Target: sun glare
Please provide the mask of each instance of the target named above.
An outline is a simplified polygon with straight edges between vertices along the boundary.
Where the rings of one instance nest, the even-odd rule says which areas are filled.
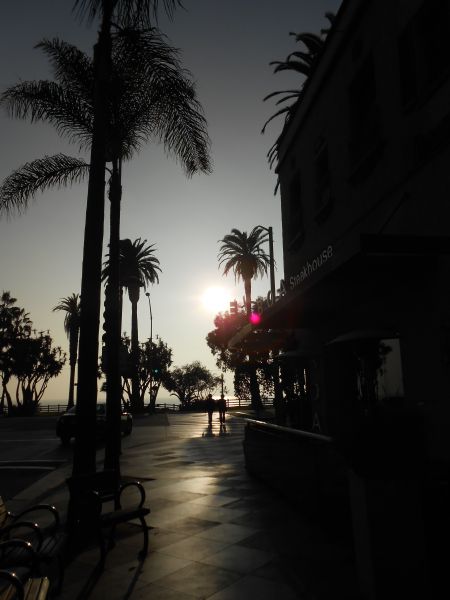
[[[203,308],[212,313],[216,314],[219,312],[223,312],[228,309],[230,299],[230,295],[224,288],[218,287],[211,287],[207,288],[201,297],[201,301]]]

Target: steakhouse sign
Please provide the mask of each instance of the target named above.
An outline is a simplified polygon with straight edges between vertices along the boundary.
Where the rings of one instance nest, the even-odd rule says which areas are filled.
[[[297,287],[304,281],[320,268],[328,261],[333,257],[333,247],[330,245],[322,251],[319,255],[310,262],[308,261],[303,267],[300,272],[295,275],[291,275],[289,279],[289,284],[291,291]]]
[[[330,245],[310,262],[308,260],[299,273],[289,277],[289,290],[291,291],[298,287],[298,286],[320,268],[333,257],[333,247]],[[285,296],[287,292],[285,281],[282,279],[275,298],[272,298],[271,290],[269,291],[266,298],[260,298],[254,302],[254,309],[257,313],[261,314],[268,308],[277,302],[279,298]],[[243,305],[245,305],[245,298],[243,298]]]

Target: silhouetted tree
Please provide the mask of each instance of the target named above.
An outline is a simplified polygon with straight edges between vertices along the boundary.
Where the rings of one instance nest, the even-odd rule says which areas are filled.
[[[131,398],[131,408],[134,412],[143,410],[144,402],[139,390],[139,342],[138,327],[137,306],[140,296],[140,287],[146,289],[147,285],[159,282],[158,270],[160,273],[159,261],[154,255],[154,245],[146,245],[148,241],[138,238],[132,242],[128,239],[120,241],[120,286],[127,288],[132,310],[131,335],[132,391]],[[103,272],[103,278],[109,274],[110,265],[108,264]]]
[[[154,30],[141,33],[121,30],[121,35],[116,36],[110,53],[116,61],[108,67],[109,78],[106,82],[102,71],[104,89],[109,88],[110,109],[102,111],[101,119],[109,119],[103,127],[102,151],[94,149],[96,102],[92,94],[95,80],[96,65],[74,47],[55,40],[51,42],[45,41],[40,45],[51,57],[54,62],[56,77],[61,79],[62,93],[48,94],[34,112],[33,105],[34,98],[24,94],[24,101],[17,111],[18,116],[47,120],[56,124],[60,132],[75,137],[81,135],[82,146],[92,142],[90,175],[93,171],[93,155],[102,161],[109,160],[113,163],[110,187],[111,210],[110,259],[116,266],[114,283],[110,280],[113,312],[116,316],[113,338],[120,338],[117,260],[118,252],[121,186],[121,162],[139,148],[142,142],[153,136],[160,139],[167,150],[178,156],[188,175],[200,170],[209,170],[208,143],[204,119],[187,72],[180,68],[175,50],[165,44],[160,34]],[[99,200],[97,207],[93,202],[94,187],[98,191],[104,187],[97,174],[90,179],[84,255],[91,254],[91,259],[83,262],[83,281],[90,291],[88,299],[84,298],[86,323],[85,346],[80,332],[79,391],[86,384],[92,395],[92,344],[87,340],[99,326],[92,324],[92,313],[97,312],[96,259],[103,234],[103,202]],[[29,163],[7,179],[0,195],[0,208],[23,207],[29,197],[49,184],[62,183],[79,179],[88,172],[88,164],[61,154]],[[67,86],[76,108],[66,119],[67,101]],[[85,410],[90,423],[94,414],[91,406]],[[11,102],[16,102],[20,86],[16,86]],[[86,392],[82,400],[89,405],[91,396]],[[82,452],[81,462],[93,462]],[[83,307],[82,303],[80,327],[83,331]],[[84,419],[84,406],[79,417]],[[110,367],[116,375],[119,369]],[[82,359],[83,347],[86,360]],[[63,118],[60,124],[61,110]]]
[[[192,402],[205,399],[208,394],[213,392],[221,383],[221,376],[215,376],[204,366],[198,360],[181,367],[176,367],[170,371],[167,378],[164,383],[165,388],[174,396],[178,398],[183,408],[189,407]]]
[[[222,244],[218,256],[219,262],[219,266],[223,266],[223,275],[227,275],[231,271],[233,272],[237,281],[242,279],[244,283],[246,311],[249,317],[251,313],[251,282],[252,278],[266,274],[270,263],[270,257],[261,247],[268,239],[268,234],[261,226],[255,226],[249,234],[233,228],[230,234],[227,234],[223,239],[219,240]]]
[[[14,305],[18,301],[11,296],[10,292],[4,290],[0,298],[0,375],[2,386],[2,391],[0,405],[0,413],[4,410],[5,400],[9,411],[13,410],[13,404],[11,395],[8,389],[9,382],[14,373],[14,366],[13,348],[18,340],[26,338],[30,336],[32,332],[32,322],[24,309]]]
[[[17,382],[16,389],[16,398],[17,408],[24,414],[33,414],[38,406],[50,380],[60,374],[66,359],[65,354],[60,347],[53,347],[51,335],[41,332],[36,336],[27,336],[17,339],[11,348],[11,357],[14,365],[12,373]]]
[[[234,274],[236,280],[242,279],[244,282],[246,310],[248,318],[251,313],[251,281],[254,276],[266,274],[270,263],[270,257],[261,247],[268,239],[268,233],[258,225],[248,234],[233,228],[231,232],[223,238],[218,257],[219,261],[219,266],[223,265],[223,274],[227,275],[231,270]],[[250,384],[252,405],[256,410],[262,406],[256,371],[256,364],[250,370]]]
[[[81,295],[83,299],[81,314],[80,349],[78,388],[84,398],[79,417],[88,427],[90,439],[89,447],[76,443],[74,459],[74,472],[95,472],[95,446],[94,442],[96,399],[96,371],[97,367],[101,277],[104,209],[104,173],[107,157],[107,131],[108,109],[111,97],[112,43],[111,30],[114,23],[122,27],[147,29],[152,27],[151,12],[155,17],[159,4],[158,0],[76,0],[74,5],[79,11],[80,16],[91,21],[99,17],[101,23],[97,43],[94,49],[94,79],[93,128],[86,216]],[[117,327],[119,299],[118,264],[118,249],[119,235],[116,219],[111,226],[114,231],[114,239],[110,249],[111,261],[116,261],[115,275],[112,268],[110,275],[114,282],[112,291],[116,322],[111,334],[116,344],[110,356],[111,375],[115,367],[118,372],[120,332]],[[112,436],[113,440],[114,468],[118,465],[116,458],[120,449],[119,418],[120,407],[116,401],[114,413],[116,419]],[[170,16],[178,0],[164,0],[165,10]],[[119,376],[116,371],[113,389],[115,394],[118,390]],[[114,169],[115,179],[118,182],[118,171]],[[117,193],[115,205],[119,204]],[[111,418],[114,410],[109,410]],[[112,385],[111,376],[108,385]]]
[[[69,340],[69,355],[70,375],[68,405],[70,409],[74,404],[75,373],[78,354],[79,322],[80,316],[80,299],[79,294],[74,294],[61,299],[60,303],[53,308],[53,311],[63,311],[66,313],[64,319],[64,328]]]
[[[148,407],[151,413],[155,410],[156,399],[161,385],[164,385],[169,375],[169,369],[172,363],[172,349],[158,337],[156,344],[153,340],[150,346],[150,340],[139,346],[139,360],[138,365],[140,402],[143,404],[145,400],[145,396],[148,390],[150,397]],[[131,401],[132,391],[129,381],[129,377],[132,373],[132,367],[130,363],[130,369],[124,374],[123,385],[123,394]],[[122,338],[126,345],[130,345],[130,338]]]
[[[285,106],[272,115],[264,124],[261,133],[264,133],[268,124],[279,115],[285,114],[285,118],[284,127],[288,124],[290,120],[298,101],[300,101],[303,95],[305,83],[312,73],[324,46],[325,38],[313,33],[300,33],[290,32],[290,35],[294,36],[297,42],[303,43],[304,49],[300,51],[295,51],[289,54],[285,61],[273,61],[268,64],[275,65],[274,73],[285,71],[292,71],[304,76],[301,86],[295,89],[276,91],[271,93],[264,97],[263,102],[282,94],[288,94],[276,101],[277,106],[290,100],[295,99],[294,103],[288,106]],[[267,154],[269,164],[271,168],[278,158],[278,147],[281,135],[271,147]],[[321,30],[322,36],[326,36],[330,31],[335,19],[334,13],[326,11],[325,16],[330,23],[330,27],[325,28]],[[278,187],[278,181],[275,191],[275,193]]]

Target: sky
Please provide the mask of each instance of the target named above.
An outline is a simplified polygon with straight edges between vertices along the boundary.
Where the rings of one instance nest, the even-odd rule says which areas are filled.
[[[182,64],[191,71],[208,122],[213,172],[187,179],[180,166],[155,143],[147,144],[136,158],[124,165],[121,238],[146,239],[155,246],[162,270],[159,285],[150,286],[153,320],[153,337],[158,335],[173,349],[173,365],[178,367],[198,359],[215,374],[220,374],[205,340],[218,310],[226,310],[230,300],[243,301],[243,282],[235,283],[233,276],[223,277],[218,267],[219,240],[234,228],[249,232],[255,225],[273,226],[277,286],[283,274],[280,195],[273,196],[277,178],[268,166],[266,153],[281,131],[283,116],[273,121],[261,136],[262,124],[277,110],[274,101],[263,102],[263,97],[273,91],[300,87],[303,76],[293,73],[273,73],[272,60],[284,60],[290,52],[300,49],[289,31],[318,32],[327,25],[325,11],[338,12],[339,0],[184,0],[185,10],[178,9],[172,22],[161,15],[160,26],[172,45],[180,49]],[[51,311],[60,299],[80,290],[87,184],[79,184],[38,194],[23,215],[0,216],[0,291],[9,291],[28,312],[37,330],[49,330],[56,344],[68,352],[68,342],[63,327],[64,313]],[[91,54],[97,31],[96,24],[81,23],[72,12],[73,0],[17,0],[2,7],[0,26],[0,90],[22,80],[52,79],[47,59],[33,46],[44,38],[59,37]],[[62,152],[78,156],[78,148],[59,137],[50,125],[13,120],[0,108],[0,181],[29,160]],[[51,381],[42,402],[67,401],[69,367],[67,363],[59,377]],[[142,290],[138,310],[140,342],[150,338],[149,304]],[[270,287],[268,276],[254,281],[252,296],[266,295]],[[222,288],[220,304],[203,302],[204,294],[211,288]],[[131,333],[130,303],[124,302],[123,331]],[[224,375],[229,395],[233,393],[232,374]],[[170,398],[163,389],[157,401]]]

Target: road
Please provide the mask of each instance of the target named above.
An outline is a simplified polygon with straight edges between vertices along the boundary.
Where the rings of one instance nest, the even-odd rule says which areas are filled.
[[[72,461],[74,442],[67,446],[63,446],[55,434],[57,416],[47,417],[0,418],[0,495],[6,500],[12,497],[55,468]],[[166,415],[155,415],[151,417],[139,417],[134,419],[132,435],[122,440],[124,449],[133,447],[149,441],[149,436],[156,442],[167,435],[166,427],[162,426],[168,423]],[[98,451],[102,450],[103,444],[98,442]],[[157,424],[159,427],[150,427]]]

